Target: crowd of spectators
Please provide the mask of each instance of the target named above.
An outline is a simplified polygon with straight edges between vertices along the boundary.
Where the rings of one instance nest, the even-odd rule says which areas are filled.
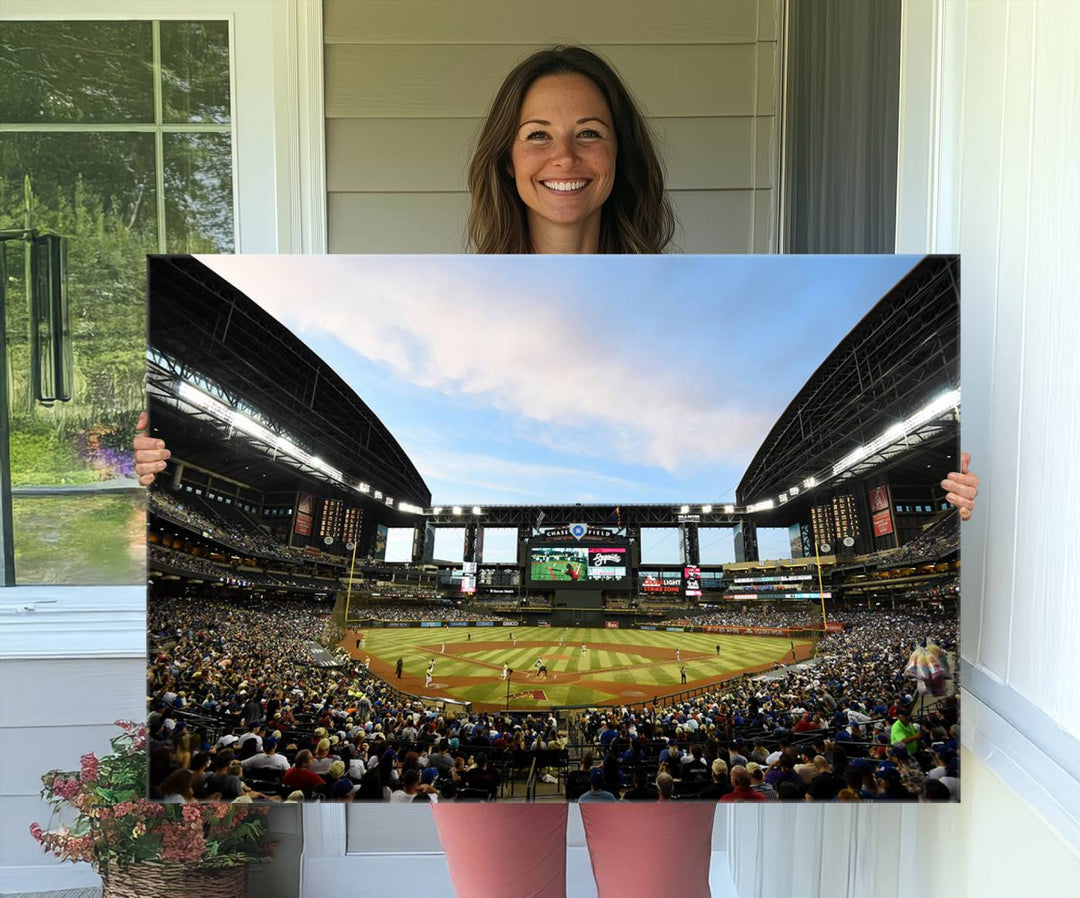
[[[959,515],[956,509],[952,509],[914,538],[898,548],[875,553],[866,560],[874,560],[879,564],[915,563],[925,561],[936,561],[958,550],[960,542]]]
[[[362,606],[354,606],[350,617],[370,616],[372,619],[384,621],[410,621],[431,620],[454,621],[487,621],[499,616],[494,609],[471,609],[447,603],[433,602],[373,603]]]
[[[670,704],[598,709],[582,713],[562,727],[554,715],[446,712],[427,709],[369,672],[364,664],[333,648],[335,666],[319,667],[315,656],[341,635],[330,622],[328,606],[291,599],[264,604],[242,597],[196,601],[153,597],[149,608],[152,782],[159,795],[262,799],[302,798],[395,801],[501,796],[510,758],[534,750],[560,753],[565,764],[571,731],[577,769],[566,777],[567,798],[642,800],[950,800],[959,796],[957,699],[923,697],[904,671],[912,651],[928,637],[948,652],[957,650],[957,621],[921,611],[841,613],[845,628],[820,640],[814,660],[759,676],[734,679],[712,691]],[[562,778],[553,757],[541,767],[548,783]],[[169,779],[179,769],[193,770],[199,782],[192,786],[184,773]]]
[[[389,599],[408,600],[439,600],[439,594],[437,589],[415,583],[399,583],[367,580],[361,582],[363,590],[383,600]]]
[[[177,495],[158,489],[148,491],[148,503],[150,513],[183,526],[245,553],[276,558],[289,556],[279,551],[284,547],[260,533],[254,525],[242,526],[234,521],[227,522],[218,516],[212,517],[205,511],[197,509]]]
[[[438,714],[398,691],[341,650],[332,649],[337,665],[323,668],[316,663],[317,639],[332,645],[341,634],[330,620],[328,607],[291,599],[275,601],[272,608],[246,597],[181,599],[152,596],[148,612],[150,635],[149,673],[152,790],[161,798],[178,784],[168,778],[180,768],[200,774],[191,791],[186,781],[178,791],[202,799],[216,794],[225,799],[340,798],[405,801],[424,794],[430,800],[460,792],[465,798],[491,798],[499,792],[501,774],[485,755],[565,748],[567,737],[550,714]]]
[[[231,574],[233,568],[212,561],[208,558],[170,549],[161,546],[150,544],[149,559],[151,565],[156,564],[181,570],[195,574],[206,575],[216,578],[223,578]]]
[[[216,562],[206,557],[179,550],[151,544],[149,558],[151,565],[160,565],[202,577],[233,581],[273,589],[299,589],[331,592],[340,589],[339,581],[279,571],[266,571],[241,565],[234,565]]]
[[[175,523],[244,554],[294,563],[320,563],[343,567],[346,562],[342,556],[330,555],[312,547],[295,547],[282,543],[263,530],[262,526],[251,517],[230,506],[231,515],[214,507],[213,503],[194,496],[186,496],[161,489],[148,490],[148,508],[151,514]]]
[[[896,593],[889,592],[903,602],[933,601],[956,601],[959,596],[959,582],[957,577],[951,577],[944,581],[917,585]]]
[[[796,628],[820,626],[821,622],[820,608],[816,607],[812,610],[804,606],[789,610],[772,606],[767,608],[746,606],[744,611],[717,609],[704,610],[692,615],[664,620],[661,624],[676,626],[703,626],[708,625],[738,627]]]
[[[919,611],[854,612],[838,615],[846,628],[819,641],[816,660],[764,676],[733,679],[714,691],[666,706],[651,705],[589,711],[578,721],[590,749],[568,784],[568,795],[599,791],[628,800],[654,800],[667,789],[673,798],[714,798],[742,791],[739,797],[720,800],[762,800],[748,797],[744,789],[760,793],[767,800],[956,800],[959,794],[958,741],[958,706],[954,696],[928,700],[919,694],[916,681],[903,675],[911,653],[928,638],[947,651],[956,651],[958,621]]]

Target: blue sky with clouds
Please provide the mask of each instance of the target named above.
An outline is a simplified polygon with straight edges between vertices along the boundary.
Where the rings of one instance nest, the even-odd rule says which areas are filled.
[[[733,500],[735,488],[763,437],[806,380],[847,332],[920,258],[911,256],[236,256],[198,257],[290,328],[335,369],[394,434],[427,482],[435,504],[582,502],[720,502]]]

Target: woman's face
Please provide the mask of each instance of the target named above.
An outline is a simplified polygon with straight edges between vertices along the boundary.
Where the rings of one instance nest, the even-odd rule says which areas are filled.
[[[519,122],[511,150],[511,163],[518,193],[527,208],[531,232],[546,224],[558,227],[580,226],[590,222],[598,225],[601,208],[610,195],[614,182],[617,145],[611,112],[601,92],[589,78],[577,73],[542,76],[527,91],[519,113]]]

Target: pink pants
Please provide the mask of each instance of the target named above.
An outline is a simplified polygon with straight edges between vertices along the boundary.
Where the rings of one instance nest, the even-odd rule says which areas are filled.
[[[566,829],[568,808],[567,804],[472,804],[438,803],[432,808],[458,898],[564,898],[566,891]],[[619,803],[587,803],[580,806],[599,898],[623,898],[634,895],[667,894],[687,898],[710,898],[708,881],[715,802]]]

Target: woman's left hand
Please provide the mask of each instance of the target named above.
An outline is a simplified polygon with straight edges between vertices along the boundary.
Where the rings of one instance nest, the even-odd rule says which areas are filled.
[[[941,487],[947,491],[946,499],[951,504],[958,508],[961,519],[966,520],[970,519],[978,493],[979,477],[975,474],[969,472],[970,454],[961,453],[961,472],[950,472],[948,477],[941,482]]]

